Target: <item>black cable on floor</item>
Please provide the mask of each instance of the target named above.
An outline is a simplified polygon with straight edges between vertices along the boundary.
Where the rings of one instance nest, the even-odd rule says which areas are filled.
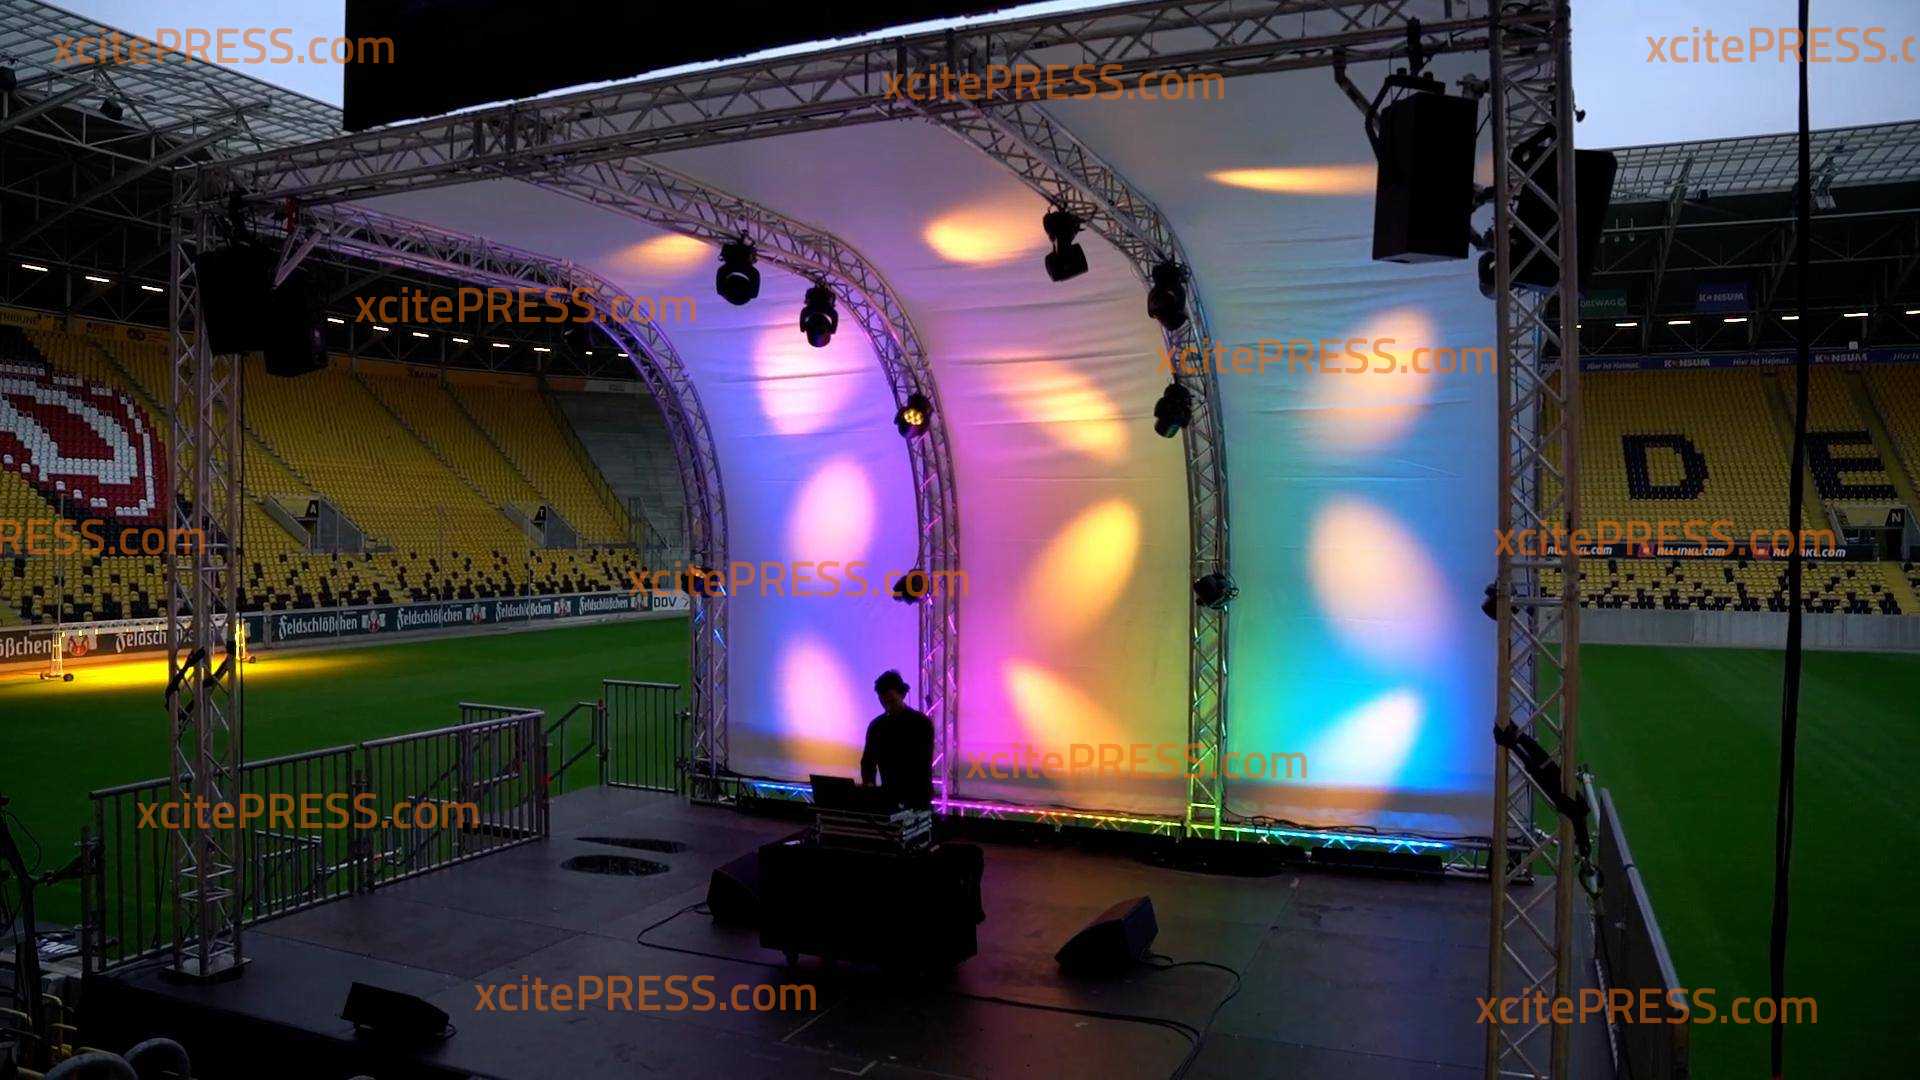
[[[1795,365],[1795,409],[1791,461],[1789,512],[1792,549],[1788,566],[1789,609],[1784,666],[1774,871],[1769,958],[1771,993],[1776,1002],[1784,999],[1788,942],[1790,874],[1795,805],[1797,734],[1803,646],[1803,565],[1801,532],[1804,508],[1804,458],[1809,406],[1810,348],[1807,314],[1811,204],[1811,148],[1807,50],[1798,49],[1798,181],[1796,202],[1797,338]],[[1770,1064],[1773,1080],[1783,1077],[1785,1023],[1770,1025]],[[1800,40],[1805,42],[1809,23],[1809,0],[1798,0]]]
[[[1241,974],[1231,967],[1209,961],[1175,961],[1159,954],[1149,954],[1150,966],[1162,971],[1182,967],[1207,967],[1226,972],[1233,977],[1233,988],[1213,1008],[1203,1026],[1197,1027],[1174,1018],[1039,1003],[936,986],[928,988],[958,998],[1029,1009],[1156,1026],[1182,1034],[1190,1043],[1189,1051],[1170,1076],[1170,1080],[1184,1077],[1197,1059],[1207,1031],[1226,1004],[1238,994],[1241,984]],[[727,955],[645,941],[647,934],[684,915],[704,907],[704,902],[695,902],[641,929],[634,940],[641,946],[708,958],[786,970],[787,964]]]

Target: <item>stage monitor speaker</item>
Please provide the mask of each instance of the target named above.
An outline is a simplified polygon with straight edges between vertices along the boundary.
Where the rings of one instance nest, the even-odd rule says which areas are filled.
[[[1380,113],[1373,249],[1373,260],[1416,263],[1467,257],[1474,193],[1474,159],[1478,110],[1472,99],[1419,91],[1398,99]]]
[[[708,911],[716,921],[724,924],[748,927],[759,926],[761,915],[759,853],[755,850],[715,869],[711,875],[707,900]]]
[[[1617,172],[1617,157],[1609,151],[1575,150],[1576,207],[1579,260],[1576,281],[1582,288],[1591,276]],[[1527,258],[1539,248],[1527,237],[1527,232],[1557,242],[1558,232],[1550,233],[1550,211],[1546,199],[1528,187],[1518,199],[1516,214],[1527,231],[1515,229],[1511,235],[1510,260],[1515,269],[1514,280],[1521,284],[1545,289],[1557,287],[1559,280],[1556,265],[1547,258]],[[1550,160],[1534,173],[1534,179],[1547,198],[1558,198],[1558,169]],[[1524,147],[1515,157],[1523,163],[1537,162],[1544,152],[1534,147]]]
[[[200,253],[195,263],[200,293],[201,314],[210,349],[215,355],[229,355],[266,349],[272,336],[274,252],[254,244],[237,244]]]
[[[1118,902],[1098,916],[1064,945],[1055,955],[1064,973],[1075,975],[1104,976],[1118,975],[1145,959],[1157,932],[1157,925],[1150,897],[1142,896]]]
[[[352,983],[340,1016],[354,1025],[356,1029],[378,1038],[409,1043],[423,1043],[443,1040],[452,1034],[448,1014],[426,1001],[405,993],[373,986],[356,981]]]
[[[301,269],[295,269],[280,286],[272,290],[269,335],[261,347],[266,373],[291,378],[322,370],[327,366],[325,326],[319,302],[310,280]]]

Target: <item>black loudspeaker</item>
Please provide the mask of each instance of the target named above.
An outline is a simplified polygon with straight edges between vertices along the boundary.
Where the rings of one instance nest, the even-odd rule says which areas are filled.
[[[1588,280],[1595,260],[1617,170],[1617,157],[1609,151],[1575,150],[1575,172],[1579,260],[1575,283],[1582,285]],[[1510,240],[1510,260],[1517,269],[1513,279],[1520,284],[1542,288],[1554,288],[1560,283],[1554,264],[1545,258],[1527,258],[1539,249],[1522,230],[1515,229]],[[1545,199],[1528,188],[1519,196],[1516,213],[1520,221],[1532,234],[1557,242],[1558,233],[1548,234],[1550,212]],[[1536,182],[1549,198],[1558,198],[1558,169],[1556,163],[1548,160],[1533,173]],[[1536,144],[1520,148],[1515,158],[1529,167],[1546,153]]]
[[[708,911],[716,921],[725,924],[749,927],[760,926],[761,915],[759,853],[755,850],[715,869],[711,875],[707,900]]]
[[[408,994],[373,986],[355,981],[351,986],[340,1016],[368,1035],[383,1039],[409,1043],[423,1043],[443,1040],[452,1034],[448,1014],[426,1001]]]
[[[1108,976],[1122,974],[1132,966],[1144,960],[1157,933],[1157,925],[1150,897],[1143,896],[1118,902],[1098,916],[1064,945],[1055,955],[1064,973],[1075,975]]]
[[[266,349],[271,337],[273,306],[272,278],[275,262],[271,250],[253,244],[238,244],[201,253],[195,263],[200,291],[201,312],[211,352],[222,356]]]
[[[1373,249],[1374,260],[1415,263],[1467,257],[1474,192],[1474,158],[1478,109],[1474,100],[1421,91],[1396,100],[1380,113]]]
[[[261,347],[266,373],[282,377],[296,377],[324,369],[327,365],[325,327],[319,301],[310,281],[302,270],[295,269],[280,286],[272,290],[269,334]]]

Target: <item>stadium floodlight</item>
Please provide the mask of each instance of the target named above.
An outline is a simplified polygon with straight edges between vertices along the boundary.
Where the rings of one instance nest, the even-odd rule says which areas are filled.
[[[758,296],[761,283],[760,273],[755,266],[757,252],[753,245],[744,239],[723,245],[720,254],[720,265],[716,273],[715,287],[718,294],[734,306],[743,306]]]
[[[1171,438],[1178,434],[1192,421],[1192,396],[1190,391],[1176,383],[1170,383],[1154,407],[1155,432],[1163,438]]]
[[[924,434],[929,425],[933,408],[930,399],[922,393],[914,391],[896,413],[895,426],[902,436],[911,439]]]
[[[1196,603],[1203,607],[1213,610],[1224,610],[1238,594],[1238,589],[1229,576],[1221,572],[1214,572],[1197,579],[1192,586]]]
[[[1085,273],[1088,269],[1088,263],[1084,250],[1072,240],[1084,224],[1078,216],[1063,208],[1052,211],[1043,216],[1043,228],[1053,248],[1044,258],[1045,269],[1050,279],[1055,282],[1065,281]]]
[[[805,293],[805,302],[799,318],[799,326],[813,348],[823,348],[829,344],[838,326],[838,319],[833,291],[823,283],[817,283]]]
[[[1168,333],[1176,332],[1188,322],[1186,281],[1188,274],[1186,269],[1170,261],[1157,264],[1151,271],[1152,286],[1148,293],[1147,311]]]

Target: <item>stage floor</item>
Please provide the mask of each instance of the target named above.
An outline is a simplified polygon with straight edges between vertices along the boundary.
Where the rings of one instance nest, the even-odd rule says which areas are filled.
[[[726,930],[691,912],[649,933],[648,941],[729,957],[715,960],[635,943],[639,931],[703,898],[712,869],[797,827],[647,793],[592,788],[554,801],[553,838],[257,927],[247,934],[248,969],[240,980],[208,987],[172,985],[150,970],[122,977],[93,996],[123,1030],[205,1020],[208,1007],[225,1015],[208,1029],[251,1032],[245,1045],[278,1049],[267,1075],[345,1077],[341,1062],[367,1068],[380,1078],[474,1074],[518,1078],[654,1075],[678,1077],[1167,1077],[1189,1050],[1185,1037],[1164,1027],[993,1001],[1164,1017],[1201,1027],[1232,982],[1213,968],[1142,969],[1117,981],[1079,982],[1060,975],[1052,953],[1091,917],[1123,897],[1151,895],[1161,928],[1153,949],[1177,960],[1208,960],[1242,972],[1242,990],[1218,1015],[1190,1075],[1204,1077],[1466,1077],[1480,1074],[1486,1036],[1475,1005],[1486,981],[1487,886],[1473,882],[1393,879],[1308,869],[1259,878],[1210,875],[1149,866],[1133,854],[987,843],[980,953],[936,984],[804,960],[789,974],[751,931]],[[707,974],[722,1000],[732,984],[802,982],[817,986],[817,1008],[805,1011],[481,1011],[476,982]],[[337,1014],[354,979],[421,996],[449,1013],[458,1033],[408,1067],[367,1051]],[[570,856],[620,854],[667,863],[668,871],[644,877],[605,876],[561,869]],[[1583,1026],[1575,1048],[1582,1076],[1608,1076],[1603,1027]],[[580,840],[588,836],[644,837],[685,843],[686,850],[665,855]],[[225,1056],[199,1033],[178,1030],[201,1063]]]

